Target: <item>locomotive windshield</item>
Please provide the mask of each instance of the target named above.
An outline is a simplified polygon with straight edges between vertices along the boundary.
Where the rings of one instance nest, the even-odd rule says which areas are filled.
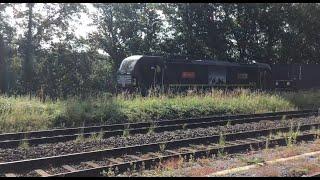
[[[121,74],[131,74],[135,66],[135,65],[137,62],[142,56],[131,56],[129,57],[124,59],[121,64],[118,72]]]

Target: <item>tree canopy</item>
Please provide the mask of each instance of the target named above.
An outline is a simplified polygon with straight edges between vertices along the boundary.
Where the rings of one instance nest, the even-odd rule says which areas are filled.
[[[96,13],[90,13],[86,5],[70,3],[20,4],[0,3],[0,93],[6,93],[10,95],[31,94],[43,93],[51,98],[57,98],[75,95],[86,96],[90,94],[106,91],[114,91],[115,73],[123,58],[134,54],[155,55],[183,55],[192,57],[241,62],[247,62],[253,60],[270,64],[279,63],[319,63],[320,53],[320,35],[318,31],[320,27],[320,3],[275,3],[156,3],[101,3],[93,4],[92,8],[96,8]],[[92,25],[97,26],[96,30],[84,37],[76,37],[74,22],[81,22],[81,14],[86,14],[90,19]],[[11,24],[11,18],[15,19],[19,24]]]

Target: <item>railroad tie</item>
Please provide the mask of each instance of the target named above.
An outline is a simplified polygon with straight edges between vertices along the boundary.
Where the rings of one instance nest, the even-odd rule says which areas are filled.
[[[310,133],[309,131],[305,131],[301,132],[302,136],[303,135]]]
[[[219,146],[218,144],[210,143],[210,144],[206,146],[209,148],[215,148]]]
[[[164,156],[156,153],[150,152],[148,154],[153,156],[161,158],[162,157]]]
[[[215,149],[221,147],[221,145],[210,143],[212,144],[210,144],[206,146],[208,150]]]
[[[42,177],[44,177],[51,176],[51,175],[44,171],[45,170],[39,169],[37,169],[34,171]]]
[[[203,145],[194,145],[193,147],[197,149],[207,149],[207,146]],[[190,148],[189,148],[189,149],[193,150]]]
[[[118,161],[118,160],[111,158],[106,159],[111,162],[116,164],[120,164],[124,162],[121,161]]]
[[[255,139],[262,141],[266,141],[267,139],[271,140],[267,137],[261,136],[263,137],[258,137]]]
[[[257,139],[251,138],[246,138],[249,140],[257,142],[261,142],[262,141]]]
[[[226,145],[239,145],[239,143],[233,142],[226,142]]]
[[[242,140],[236,140],[236,142],[248,144],[248,143],[252,143],[253,142]]]
[[[6,172],[5,177],[17,177],[17,175],[13,173],[7,173]]]
[[[164,150],[167,152],[178,155],[181,154],[177,152],[172,150]]]
[[[179,149],[184,150],[185,150],[189,152],[193,152],[197,151],[191,148],[183,147]]]
[[[137,156],[133,155],[126,155],[126,156],[135,160],[143,161],[144,159],[141,158]]]
[[[76,169],[68,165],[63,165],[62,167],[68,171],[72,172],[77,171]]]
[[[101,166],[93,162],[86,162],[84,163],[94,168],[99,168]]]

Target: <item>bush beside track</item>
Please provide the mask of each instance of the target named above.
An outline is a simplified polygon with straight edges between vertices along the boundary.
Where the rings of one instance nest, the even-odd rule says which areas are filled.
[[[93,97],[82,99],[75,97],[68,98],[67,100],[49,101],[42,103],[35,97],[31,98],[27,97],[14,97],[0,96],[0,128],[1,132],[29,131],[32,130],[49,129],[55,127],[65,127],[104,123],[108,124],[115,123],[132,122],[149,121],[157,119],[166,119],[196,117],[221,114],[256,113],[281,111],[317,107],[320,103],[320,91],[280,93],[273,93],[251,92],[244,90],[237,90],[227,93],[220,90],[213,90],[215,91],[204,93],[189,92],[185,94],[153,95],[145,97],[123,94],[114,97],[109,94],[103,94]]]

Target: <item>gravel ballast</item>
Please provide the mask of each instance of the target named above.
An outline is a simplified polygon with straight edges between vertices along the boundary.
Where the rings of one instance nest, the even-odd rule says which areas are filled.
[[[43,144],[36,146],[31,146],[27,148],[0,149],[0,161],[4,162],[45,157],[90,151],[97,150],[120,147],[153,143],[157,142],[199,137],[209,136],[214,135],[218,135],[222,132],[223,133],[231,133],[255,130],[274,128],[277,128],[285,126],[289,126],[292,124],[295,126],[299,124],[301,125],[308,124],[316,123],[320,123],[320,118],[310,117],[308,118],[301,118],[290,120],[286,120],[268,121],[266,120],[254,123],[249,123],[232,125],[228,126],[218,126],[214,127],[180,130],[157,133],[145,134],[138,134],[126,137],[122,136],[116,136],[108,138],[95,141],[72,141],[57,143],[47,144]]]

